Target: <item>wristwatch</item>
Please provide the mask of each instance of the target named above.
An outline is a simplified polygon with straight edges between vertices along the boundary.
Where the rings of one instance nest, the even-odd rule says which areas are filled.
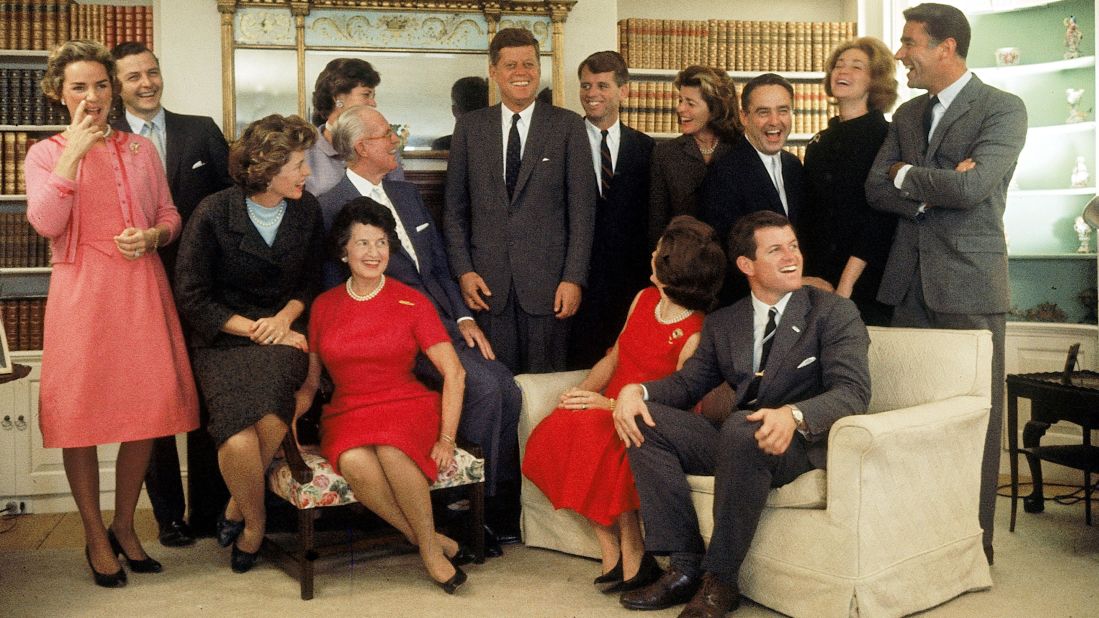
[[[804,432],[807,431],[807,427],[805,423],[804,416],[803,412],[800,409],[793,405],[789,405],[793,419],[796,421],[797,430]]]

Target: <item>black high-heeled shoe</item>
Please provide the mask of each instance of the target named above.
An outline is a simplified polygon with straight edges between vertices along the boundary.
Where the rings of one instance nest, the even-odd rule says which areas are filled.
[[[459,587],[467,581],[467,575],[463,570],[456,566],[455,567],[455,573],[451,578],[444,582],[440,582],[433,580],[435,584],[444,590],[448,594],[453,595]]]
[[[615,584],[622,581],[623,577],[622,557],[620,556],[615,566],[607,572],[597,577],[593,580],[593,584],[597,585],[610,584]]]
[[[245,522],[232,520],[228,519],[226,515],[227,503],[225,508],[223,508],[216,523],[216,536],[218,544],[222,547],[228,547],[236,541],[243,531],[245,527]]]
[[[161,563],[147,556],[144,560],[135,560],[130,558],[125,552],[112,529],[108,527],[107,531],[108,539],[112,548],[116,555],[125,559],[131,571],[138,573],[160,573],[163,569]]]
[[[602,591],[605,593],[619,593],[632,591],[645,587],[659,579],[664,573],[658,563],[652,555],[646,552],[643,556],[639,566],[638,572],[631,578],[620,582]]]
[[[127,578],[125,570],[120,567],[117,572],[110,574],[104,574],[97,571],[93,565],[90,556],[90,549],[86,544],[85,552],[87,563],[92,572],[94,583],[99,586],[107,588],[117,588],[124,587],[127,583]]]
[[[259,558],[260,550],[251,553],[243,551],[234,543],[232,548],[231,561],[231,570],[237,573],[246,573],[254,567]]]
[[[476,558],[472,550],[459,543],[456,553],[452,556],[448,556],[447,558],[455,568],[463,565],[473,563]]]

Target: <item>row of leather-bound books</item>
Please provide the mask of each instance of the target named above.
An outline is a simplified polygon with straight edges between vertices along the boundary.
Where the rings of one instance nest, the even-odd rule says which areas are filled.
[[[41,94],[40,82],[45,73],[45,69],[28,69],[0,68],[0,125],[58,125],[67,124],[68,120],[60,105],[53,104]]]
[[[619,48],[630,68],[679,69],[691,65],[703,65],[736,71],[822,71],[828,54],[838,43],[856,36],[856,24],[852,22],[800,22],[721,20],[682,20],[631,18],[618,21]]]
[[[622,107],[622,121],[633,128],[648,133],[675,133],[679,131],[676,107],[678,94],[671,81],[631,80],[629,94]],[[835,107],[831,105],[821,83],[794,82],[794,115],[791,129],[793,133],[812,134],[825,128],[829,118],[836,113]],[[742,91],[744,83],[738,81],[736,85],[738,94]]]
[[[153,37],[153,10],[151,6],[117,6],[101,4],[78,4],[70,0],[0,0],[0,49],[37,50],[48,50],[69,39],[90,39],[102,42],[109,48],[123,41],[143,41],[152,49]]]
[[[0,299],[0,318],[2,318],[9,349],[14,350],[38,350],[43,348],[43,321],[46,299],[39,297],[34,298],[16,298]]]
[[[30,225],[24,213],[4,212],[0,214],[0,268],[21,268],[50,266],[50,251],[48,241],[43,237],[39,236]]]
[[[1,133],[2,143],[0,150],[0,194],[9,195],[22,195],[26,193],[26,188],[24,170],[24,162],[26,157],[27,149],[37,141],[37,137],[30,137],[27,132],[19,131],[6,131]]]

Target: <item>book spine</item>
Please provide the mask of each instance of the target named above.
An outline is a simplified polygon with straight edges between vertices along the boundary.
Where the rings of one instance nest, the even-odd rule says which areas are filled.
[[[15,182],[15,194],[27,194],[26,188],[24,168],[27,146],[27,132],[14,132]]]
[[[10,195],[17,194],[16,189],[17,183],[16,178],[15,155],[15,136],[14,132],[5,132],[2,134],[3,140],[3,175],[2,180],[3,194]]]

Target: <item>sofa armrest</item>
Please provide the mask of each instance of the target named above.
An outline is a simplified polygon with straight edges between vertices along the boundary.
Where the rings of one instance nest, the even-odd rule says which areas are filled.
[[[989,398],[980,396],[956,396],[948,399],[880,413],[844,417],[833,426],[829,439],[828,468],[828,518],[839,526],[858,526],[858,542],[891,549],[883,553],[901,555],[913,544],[934,547],[937,540],[946,543],[962,534],[979,533],[977,517],[982,456],[989,414]]]
[[[538,423],[552,412],[557,406],[560,394],[569,388],[578,385],[588,374],[590,370],[580,370],[576,371],[541,374],[522,374],[514,377],[522,394],[522,403],[518,428],[519,434],[520,457],[525,453],[525,445],[528,437]]]

